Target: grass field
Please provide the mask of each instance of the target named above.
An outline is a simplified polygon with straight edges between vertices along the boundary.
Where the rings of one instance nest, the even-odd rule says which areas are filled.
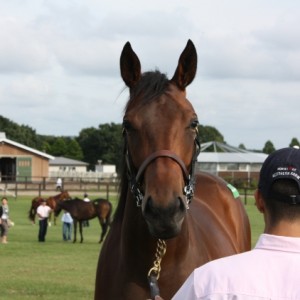
[[[28,299],[33,300],[37,299],[50,300],[84,300],[93,299],[94,284],[99,252],[101,247],[98,243],[100,232],[100,227],[96,219],[90,221],[90,228],[84,228],[84,244],[65,242],[62,241],[62,228],[59,216],[56,226],[48,227],[48,231],[45,243],[38,243],[37,239],[38,229],[38,225],[32,225],[27,218],[27,213],[29,209],[32,197],[26,196],[17,198],[17,200],[9,199],[10,215],[11,219],[15,222],[15,226],[10,229],[8,239],[8,245],[0,244],[0,300],[20,300]],[[262,216],[257,212],[253,200],[249,200],[246,208],[251,221],[252,231],[252,245],[254,245],[258,236],[263,230],[263,223]],[[115,208],[115,200],[111,200]]]

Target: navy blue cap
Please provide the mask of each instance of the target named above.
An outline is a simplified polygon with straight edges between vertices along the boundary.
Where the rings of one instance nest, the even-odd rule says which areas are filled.
[[[293,180],[297,183],[299,191],[298,195],[278,195],[275,199],[281,201],[286,202],[292,204],[300,204],[300,152],[299,148],[284,148],[276,151],[270,154],[265,161],[262,166],[260,173],[259,183],[258,187],[264,197],[272,197],[276,196],[271,192],[272,185],[276,180],[281,179],[289,179]]]

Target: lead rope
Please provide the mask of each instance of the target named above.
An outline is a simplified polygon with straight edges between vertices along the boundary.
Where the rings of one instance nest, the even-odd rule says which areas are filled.
[[[159,278],[161,269],[161,261],[166,252],[166,243],[164,240],[158,239],[157,244],[155,256],[155,259],[153,263],[153,267],[149,270],[148,275],[148,279],[150,290],[152,300],[153,299],[160,294],[158,284],[157,282]]]

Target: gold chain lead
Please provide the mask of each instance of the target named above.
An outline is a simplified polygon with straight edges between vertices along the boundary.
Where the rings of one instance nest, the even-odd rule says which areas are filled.
[[[156,280],[158,280],[160,275],[161,267],[161,261],[166,252],[166,243],[164,240],[159,239],[158,238],[156,251],[155,255],[155,259],[153,263],[153,267],[149,270],[148,275],[149,278],[152,275],[150,274],[155,274],[156,276]]]

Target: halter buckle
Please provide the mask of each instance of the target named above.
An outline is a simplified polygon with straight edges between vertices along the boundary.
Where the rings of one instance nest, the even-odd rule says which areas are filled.
[[[131,186],[131,191],[134,196],[135,196],[136,202],[137,207],[141,207],[142,202],[143,198],[143,195],[139,188],[137,187],[137,183],[132,183]]]

